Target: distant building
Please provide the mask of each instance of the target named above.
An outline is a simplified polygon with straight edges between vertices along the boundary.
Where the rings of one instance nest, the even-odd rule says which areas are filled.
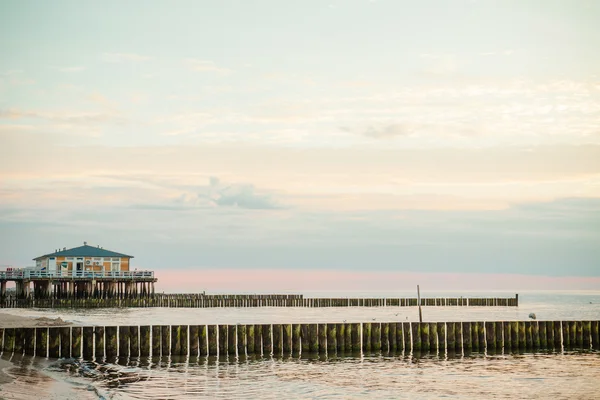
[[[74,273],[87,271],[98,272],[115,272],[130,271],[132,256],[104,249],[98,246],[96,247],[88,245],[85,241],[83,246],[68,249],[56,250],[52,253],[46,254],[33,259],[36,263],[35,270],[43,270],[51,274],[57,274]]]

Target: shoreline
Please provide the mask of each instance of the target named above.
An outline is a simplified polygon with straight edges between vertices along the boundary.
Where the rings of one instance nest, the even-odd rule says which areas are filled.
[[[55,318],[41,317],[28,317],[20,316],[3,312],[0,315],[0,329],[13,328],[20,328],[43,327],[52,327],[69,326],[74,325],[70,322],[68,322],[59,317]]]

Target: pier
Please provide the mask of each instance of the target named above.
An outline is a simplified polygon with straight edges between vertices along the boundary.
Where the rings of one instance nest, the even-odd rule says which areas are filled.
[[[153,271],[80,271],[50,272],[25,268],[5,271],[0,271],[0,298],[7,299],[7,282],[15,281],[15,295],[11,297],[16,301],[21,300],[30,300],[89,299],[101,299],[146,297],[154,294],[156,278]]]
[[[376,322],[238,325],[159,325],[127,326],[74,326],[0,329],[0,347],[3,352],[53,358],[76,358],[114,362],[120,358],[134,357],[181,356],[191,357],[212,356],[240,357],[253,355],[267,357],[298,356],[305,353],[331,356],[358,355],[381,355],[433,353],[498,353],[550,351],[600,351],[599,321],[479,321],[475,322]]]

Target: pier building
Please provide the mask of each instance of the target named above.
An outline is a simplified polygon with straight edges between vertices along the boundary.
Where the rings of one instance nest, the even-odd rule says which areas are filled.
[[[133,256],[108,250],[98,246],[91,246],[84,242],[85,245],[69,249],[65,248],[34,258],[36,265],[32,267],[18,268],[8,268],[4,271],[0,271],[0,297],[5,297],[7,282],[15,281],[15,293],[18,298],[27,298],[31,296],[39,299],[44,298],[101,298],[149,296],[154,293],[154,284],[157,280],[153,271],[139,271],[131,268],[131,260]]]

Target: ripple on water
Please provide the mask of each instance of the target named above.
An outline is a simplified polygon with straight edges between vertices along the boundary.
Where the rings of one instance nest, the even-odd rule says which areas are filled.
[[[496,355],[473,354],[466,357],[447,358],[434,355],[419,358],[410,356],[386,357],[378,356],[333,358],[319,357],[285,358],[279,359],[255,357],[230,358],[202,357],[183,358],[177,357],[122,360],[117,363],[81,362],[77,368],[62,368],[69,375],[84,376],[109,397],[151,399],[176,398],[206,398],[227,399],[239,397],[268,399],[291,398],[337,398],[350,399],[367,397],[371,399],[410,398],[447,398],[476,399],[533,398],[543,393],[545,398],[593,398],[600,388],[600,382],[597,377],[600,370],[600,354],[592,353]],[[88,374],[86,370],[95,370],[97,374]]]

